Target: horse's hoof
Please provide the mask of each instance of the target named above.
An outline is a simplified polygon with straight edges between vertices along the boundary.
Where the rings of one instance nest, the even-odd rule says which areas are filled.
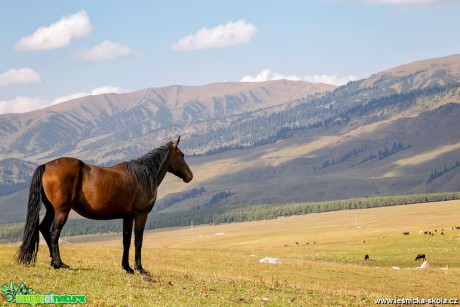
[[[134,274],[135,272],[131,267],[127,266],[128,267],[123,266],[122,267],[126,272],[128,274]]]
[[[71,269],[69,265],[67,265],[61,262],[60,270],[61,269]]]
[[[56,262],[52,260],[51,263],[51,267],[53,267],[55,269],[70,269],[70,266],[67,265],[61,261],[57,263]]]

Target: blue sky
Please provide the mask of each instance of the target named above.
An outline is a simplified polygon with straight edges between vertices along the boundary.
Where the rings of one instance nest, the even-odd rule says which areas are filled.
[[[226,81],[259,81],[282,78],[339,84],[355,79],[365,78],[374,73],[399,65],[418,60],[460,53],[460,21],[460,1],[436,0],[342,0],[284,1],[12,1],[0,0],[0,113],[24,112],[78,96],[108,92],[128,92],[150,87],[173,85],[198,85]]]

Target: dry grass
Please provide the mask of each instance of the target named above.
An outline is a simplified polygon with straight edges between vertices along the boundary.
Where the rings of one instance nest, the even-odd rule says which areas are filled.
[[[85,293],[91,306],[194,305],[236,305],[241,304],[278,306],[285,305],[316,305],[365,306],[372,305],[375,298],[392,297],[438,297],[457,298],[460,285],[460,231],[450,228],[460,222],[460,201],[383,208],[325,213],[291,217],[268,221],[190,227],[165,231],[150,231],[146,233],[143,254],[143,265],[151,271],[155,283],[146,282],[138,275],[127,275],[120,268],[122,248],[120,234],[67,238],[72,244],[61,246],[63,259],[72,266],[72,270],[53,270],[49,268],[46,247],[40,247],[37,265],[33,267],[19,267],[11,261],[17,246],[3,245],[0,252],[0,281],[6,284],[10,279],[17,283],[23,282],[37,293]],[[419,271],[414,256],[424,252],[433,268]],[[276,257],[282,261],[282,265],[260,264],[259,259],[267,256]],[[419,235],[420,230],[435,231],[436,236]],[[370,261],[362,260],[365,253],[370,255]],[[410,236],[403,236],[402,231],[410,231]],[[443,228],[445,236],[439,235]]]

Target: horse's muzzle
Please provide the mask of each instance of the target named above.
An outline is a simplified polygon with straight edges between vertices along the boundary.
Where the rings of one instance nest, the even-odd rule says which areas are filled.
[[[188,177],[190,176],[185,177],[183,180],[185,183],[189,183],[193,178],[193,176]]]

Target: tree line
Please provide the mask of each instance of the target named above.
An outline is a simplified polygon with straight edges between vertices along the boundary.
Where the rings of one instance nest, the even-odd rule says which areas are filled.
[[[377,159],[381,160],[411,147],[411,144],[403,144],[400,142],[397,143],[395,141],[390,148],[385,145],[384,149],[379,149],[377,153],[373,152],[363,159],[356,163],[357,165],[379,158]],[[328,159],[324,160],[322,166],[318,169],[324,169],[333,166],[341,164],[350,160],[353,158],[358,156],[367,151],[368,149],[367,144],[360,147],[350,150],[344,154],[343,154],[336,158]],[[317,168],[315,166],[314,171],[316,172]],[[353,164],[350,166],[354,166]]]
[[[435,180],[435,179],[440,177],[446,173],[456,168],[460,167],[460,162],[458,161],[456,162],[451,164],[450,166],[446,165],[445,165],[443,170],[437,170],[435,169],[430,175],[427,181],[427,185],[428,184]]]

